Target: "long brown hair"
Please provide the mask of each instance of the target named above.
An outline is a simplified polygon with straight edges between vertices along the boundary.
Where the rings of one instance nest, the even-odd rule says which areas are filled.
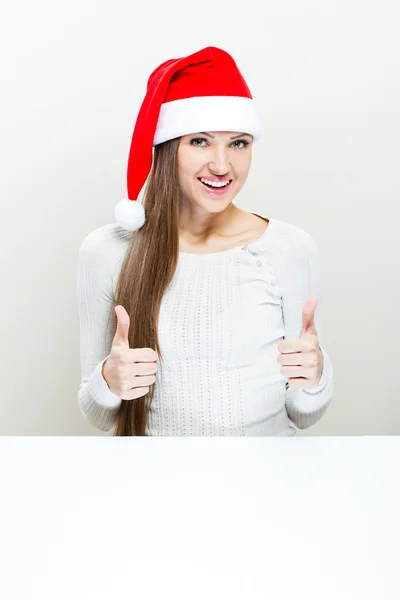
[[[125,308],[130,318],[128,338],[130,348],[151,348],[157,352],[158,360],[162,362],[162,358],[158,340],[158,320],[160,307],[163,295],[174,275],[179,257],[179,211],[180,191],[177,155],[181,138],[179,137],[155,146],[152,166],[147,183],[143,199],[146,219],[145,224],[138,230],[133,233],[122,264],[115,290],[114,306],[121,305]],[[133,400],[122,400],[114,433],[115,436],[126,436],[145,435],[149,412],[154,393],[155,382],[147,394]],[[113,338],[116,332],[117,321],[115,321]]]

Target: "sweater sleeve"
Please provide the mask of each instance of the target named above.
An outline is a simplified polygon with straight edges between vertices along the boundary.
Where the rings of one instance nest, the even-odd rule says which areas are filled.
[[[297,228],[297,235],[292,237],[290,244],[290,254],[285,261],[284,292],[282,298],[282,306],[286,339],[295,339],[299,337],[302,325],[302,310],[307,300],[311,297],[318,297],[318,303],[315,313],[314,320],[318,335],[319,344],[324,358],[324,363],[322,375],[318,385],[312,388],[302,389],[287,387],[285,401],[287,413],[291,421],[300,429],[305,429],[313,425],[323,417],[333,396],[333,368],[327,351],[323,348],[322,325],[322,305],[321,301],[322,275],[321,260],[317,244],[310,234],[303,229]]]
[[[118,257],[109,232],[107,226],[93,231],[84,239],[79,250],[77,274],[77,293],[80,333],[80,346],[81,380],[78,393],[78,405],[85,420],[94,427],[103,431],[109,431],[116,425],[121,399],[112,393],[101,373],[103,364],[109,355],[112,342],[112,335],[116,318],[114,310],[113,289],[113,278]]]

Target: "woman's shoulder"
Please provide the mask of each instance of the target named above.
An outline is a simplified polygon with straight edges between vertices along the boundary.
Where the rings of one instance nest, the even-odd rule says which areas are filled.
[[[79,257],[80,263],[94,268],[107,271],[114,270],[121,261],[127,249],[133,232],[129,232],[116,223],[110,223],[97,228],[91,231],[86,235],[81,244],[79,250]]]
[[[131,239],[132,232],[129,232],[116,223],[111,223],[99,227],[89,232],[82,241],[80,249],[83,250],[93,250],[102,253],[118,253],[126,249]]]
[[[309,231],[302,227],[286,220],[276,218],[260,213],[256,213],[261,216],[269,219],[269,223],[268,227],[270,238],[266,237],[264,241],[270,240],[273,244],[290,251],[314,251],[317,245],[315,240]]]

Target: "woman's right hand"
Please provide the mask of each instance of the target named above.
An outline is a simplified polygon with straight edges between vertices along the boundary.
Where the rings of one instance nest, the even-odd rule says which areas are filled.
[[[149,386],[155,382],[156,378],[154,374],[158,368],[156,361],[158,357],[157,353],[151,348],[145,348],[129,349],[128,335],[130,323],[130,319],[128,313],[122,305],[116,305],[115,310],[117,317],[117,327],[109,356],[103,363],[102,372],[103,377],[112,393],[124,400],[132,400],[145,395],[149,392]]]

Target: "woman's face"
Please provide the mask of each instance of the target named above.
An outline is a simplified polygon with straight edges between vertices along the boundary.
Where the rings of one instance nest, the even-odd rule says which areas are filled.
[[[178,149],[178,172],[181,189],[185,200],[209,210],[213,207],[223,211],[242,188],[247,178],[251,164],[253,139],[251,135],[235,132],[214,132],[191,133],[182,137]],[[213,181],[231,181],[227,187],[210,188],[199,181],[201,177]]]

